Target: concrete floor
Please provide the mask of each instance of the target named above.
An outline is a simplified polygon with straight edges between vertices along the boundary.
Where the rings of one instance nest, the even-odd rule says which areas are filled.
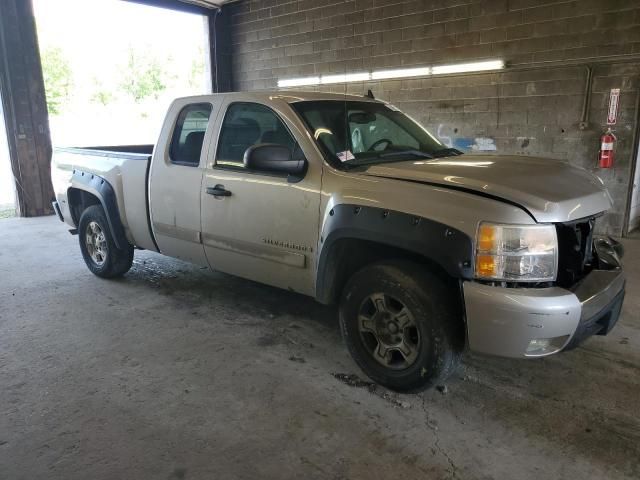
[[[360,374],[340,341],[335,312],[305,297],[204,270],[148,252],[137,252],[133,269],[122,281],[103,281],[85,268],[76,241],[56,218],[0,220],[0,479],[325,479],[429,478],[486,479],[523,478],[640,479],[640,268],[640,240],[627,240],[628,291],[622,321],[608,337],[594,337],[574,352],[536,361],[515,361],[469,355],[444,394],[436,390],[418,395],[398,395],[363,382],[344,382],[339,374]]]

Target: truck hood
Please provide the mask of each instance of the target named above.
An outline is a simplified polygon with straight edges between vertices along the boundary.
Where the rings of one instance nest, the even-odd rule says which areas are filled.
[[[466,155],[429,160],[416,160],[370,166],[364,173],[364,175],[416,182],[474,192],[519,205],[530,213],[538,223],[565,222],[598,214],[612,207],[611,198],[600,179],[584,169],[556,160],[542,158],[518,156]]]

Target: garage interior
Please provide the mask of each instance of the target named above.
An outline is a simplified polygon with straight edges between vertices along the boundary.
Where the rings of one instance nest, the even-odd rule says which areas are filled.
[[[640,7],[636,1],[454,0],[259,0],[217,1],[137,0],[135,5],[205,16],[208,23],[208,73],[211,92],[295,90],[374,95],[409,114],[448,146],[471,152],[524,155],[566,161],[597,174],[608,190],[615,206],[596,223],[597,233],[620,239],[626,249],[627,296],[618,325],[608,336],[590,338],[576,350],[528,362],[470,354],[446,384],[419,394],[399,394],[370,382],[355,365],[341,341],[335,307],[318,305],[313,299],[208,270],[147,251],[136,252],[132,270],[120,280],[97,279],[83,266],[76,238],[53,216],[50,167],[53,146],[32,0],[0,0],[0,86],[6,145],[0,140],[0,161],[8,160],[15,197],[15,218],[0,219],[0,478],[390,478],[533,478],[636,479],[640,477],[640,418],[635,410],[640,393],[640,239],[639,153],[640,133]],[[465,64],[499,59],[502,69],[376,79],[374,72]],[[613,167],[599,168],[600,139],[609,127],[616,135]],[[322,76],[342,76],[346,81],[319,85]],[[364,72],[368,79],[351,81],[349,75]],[[611,123],[613,96],[618,105]]]

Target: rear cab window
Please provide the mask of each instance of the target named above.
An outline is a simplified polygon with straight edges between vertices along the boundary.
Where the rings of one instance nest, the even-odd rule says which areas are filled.
[[[169,154],[171,162],[178,165],[191,166],[197,167],[199,165],[205,133],[208,125],[212,109],[211,104],[205,103],[186,105],[180,112],[178,116],[171,141]]]
[[[221,128],[216,156],[216,166],[224,168],[244,168],[243,160],[245,151],[253,145],[266,143],[283,145],[293,150],[297,143],[281,119],[269,108],[259,103],[234,103],[229,106],[225,115]]]

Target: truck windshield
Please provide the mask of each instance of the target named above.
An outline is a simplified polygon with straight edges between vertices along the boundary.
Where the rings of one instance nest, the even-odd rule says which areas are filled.
[[[301,116],[310,132],[318,143],[329,163],[346,167],[408,160],[414,158],[432,158],[462,154],[458,150],[447,147],[417,123],[390,105],[376,102],[324,100],[320,101],[304,101],[293,103],[292,107]]]

